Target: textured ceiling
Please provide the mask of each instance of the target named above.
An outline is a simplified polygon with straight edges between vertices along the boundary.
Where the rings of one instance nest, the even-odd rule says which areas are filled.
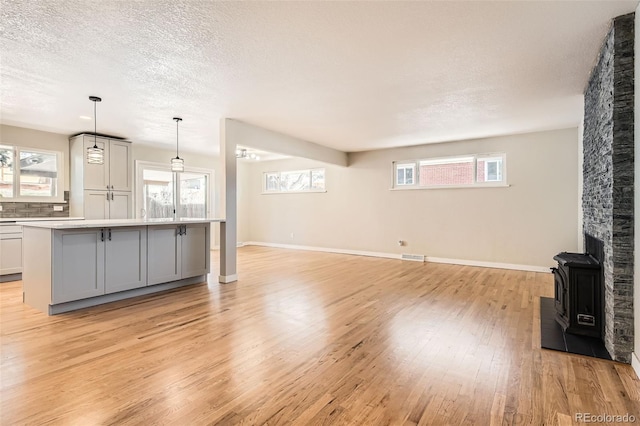
[[[175,124],[172,117],[181,115],[180,146],[189,151],[218,153],[219,118],[234,118],[345,151],[354,151],[574,126],[579,122],[581,94],[611,18],[634,10],[638,1],[566,2],[263,2],[62,0],[18,1],[0,0],[1,123],[69,134],[93,130],[93,122],[78,117],[94,115],[89,94],[104,98],[98,106],[98,132],[121,136],[144,143],[171,146],[175,143]]]

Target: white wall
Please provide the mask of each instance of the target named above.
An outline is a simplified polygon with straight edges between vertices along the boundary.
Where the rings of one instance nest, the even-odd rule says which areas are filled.
[[[250,228],[251,218],[254,213],[252,210],[246,207],[250,205],[251,183],[251,179],[239,178],[237,182],[237,213],[238,217],[237,234],[238,243],[242,243],[250,240]],[[238,160],[237,168],[239,177],[243,176],[247,176],[251,169],[250,163],[243,160]]]
[[[249,197],[238,208],[250,211],[249,223],[242,225],[249,230],[247,238],[252,241],[387,253],[411,253],[443,258],[539,266],[548,266],[554,263],[552,258],[558,251],[578,251],[578,129],[574,128],[555,131],[355,153],[349,155],[350,167],[341,167],[304,159],[294,159],[255,163],[238,176],[249,191]],[[509,188],[476,188],[391,191],[392,161],[478,153],[506,151]],[[266,171],[291,170],[321,166],[326,168],[327,193],[261,194],[262,173]],[[407,246],[398,247],[397,240],[406,240]]]
[[[634,283],[634,352],[632,358],[632,364],[638,376],[640,376],[640,152],[637,151],[640,146],[640,94],[638,90],[640,86],[640,56],[639,52],[640,44],[640,5],[635,11],[635,62],[634,66],[635,78],[635,102],[634,106],[635,116],[634,120],[635,142],[635,156],[634,165],[635,169],[634,178],[634,208],[635,212],[634,217]]]
[[[63,152],[64,164],[64,190],[69,191],[69,146],[68,135],[60,134],[5,125],[0,125],[0,144],[13,145],[24,147],[35,148]]]

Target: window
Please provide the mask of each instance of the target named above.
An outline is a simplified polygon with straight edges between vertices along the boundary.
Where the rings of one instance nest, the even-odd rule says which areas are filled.
[[[280,190],[279,185],[279,173],[265,173],[265,191],[268,192],[276,192]]]
[[[172,172],[169,165],[136,161],[136,216],[146,218],[173,218],[175,213],[175,217],[190,218],[202,218],[210,216],[212,199],[211,192],[213,171],[186,167],[184,172]]]
[[[207,182],[210,178],[208,174],[202,173],[185,171],[185,172],[178,173],[179,177],[179,186],[180,204],[179,202],[180,212],[179,217],[196,218],[202,218],[207,217],[207,199],[208,187]]]
[[[64,184],[63,177],[63,153],[59,152],[5,145],[0,145],[0,198],[4,201],[41,201],[45,202],[62,201]]]
[[[294,171],[268,172],[264,173],[264,193],[310,192],[325,192],[325,168],[319,169],[311,169]]]
[[[502,161],[503,161],[502,157],[487,157],[485,158],[478,158],[477,163],[477,182],[481,183],[484,182],[502,182]]]
[[[143,168],[141,172],[142,174],[142,180],[137,187],[139,192],[141,192],[142,198],[140,205],[141,209],[137,209],[141,217],[150,218],[170,218],[174,217],[174,190],[173,173],[169,170],[159,170],[152,168]]]
[[[460,157],[456,158],[452,158],[425,160],[419,161],[420,186],[457,185],[468,185],[473,184],[474,162],[474,157]]]
[[[401,164],[397,165],[396,170],[396,185],[413,185],[414,183],[415,168],[415,164],[411,163],[412,164]]]
[[[398,162],[394,162],[394,188],[408,189],[418,188],[458,187],[481,186],[506,186],[506,154],[481,154],[455,157],[437,158]]]

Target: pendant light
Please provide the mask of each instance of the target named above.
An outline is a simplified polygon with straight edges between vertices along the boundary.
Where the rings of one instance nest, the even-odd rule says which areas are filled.
[[[97,137],[96,135],[97,129],[96,106],[97,102],[101,102],[102,98],[95,96],[90,96],[89,98],[94,104],[94,146],[87,148],[87,164],[104,164],[104,149],[97,146]]]
[[[171,170],[174,172],[184,172],[184,160],[179,157],[178,144],[179,140],[178,133],[178,127],[180,120],[181,122],[183,118],[175,117],[172,119],[176,121],[176,157],[171,159]]]

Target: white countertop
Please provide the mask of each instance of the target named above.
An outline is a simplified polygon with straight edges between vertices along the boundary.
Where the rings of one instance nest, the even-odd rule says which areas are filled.
[[[67,221],[72,220],[76,221],[85,219],[82,217],[23,217],[21,218],[0,218],[0,224],[4,223],[21,222],[44,221]]]
[[[138,219],[106,220],[81,220],[59,221],[27,222],[20,222],[16,224],[26,227],[32,227],[54,229],[67,229],[90,228],[104,228],[134,226],[183,224],[194,223],[224,222],[226,219],[216,218],[192,218],[170,219],[146,219],[138,218]]]

